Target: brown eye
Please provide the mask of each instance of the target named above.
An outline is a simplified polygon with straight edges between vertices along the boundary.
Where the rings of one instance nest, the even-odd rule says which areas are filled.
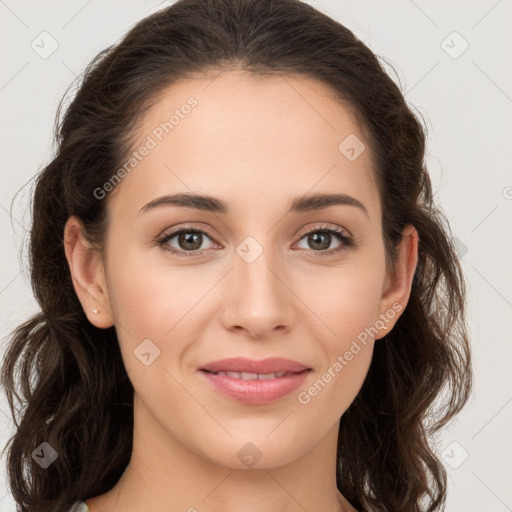
[[[209,247],[203,247],[205,239],[211,239],[207,233],[201,230],[195,229],[186,229],[181,229],[165,235],[158,240],[158,244],[167,251],[182,255],[194,255],[199,251],[213,247],[215,244]],[[174,243],[170,243],[175,239]]]
[[[350,235],[341,229],[328,226],[323,226],[321,227],[316,227],[306,233],[301,237],[301,241],[304,240],[308,247],[305,247],[305,249],[317,254],[314,255],[331,255],[354,246],[353,240]],[[338,239],[338,245],[333,248],[330,247],[334,240]]]

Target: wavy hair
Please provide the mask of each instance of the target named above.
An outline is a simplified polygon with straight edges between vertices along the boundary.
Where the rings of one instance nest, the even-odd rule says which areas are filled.
[[[404,95],[371,50],[342,24],[299,0],[180,0],[138,22],[120,41],[99,53],[86,68],[70,103],[65,110],[61,99],[55,121],[55,156],[37,176],[33,195],[29,255],[32,288],[41,311],[11,332],[0,376],[17,429],[6,445],[9,486],[20,512],[66,512],[75,501],[106,493],[116,484],[131,458],[133,429],[133,388],[124,367],[114,327],[99,330],[87,320],[73,287],[63,245],[63,230],[68,217],[75,215],[82,219],[88,238],[101,246],[106,237],[108,200],[98,200],[93,191],[104,184],[127,158],[142,116],[166,88],[181,79],[237,68],[257,76],[297,74],[322,80],[353,115],[370,150],[382,204],[382,230],[387,261],[393,266],[404,225],[413,224],[419,235],[419,256],[408,304],[392,330],[376,343],[370,368],[360,392],[340,420],[337,454],[336,480],[339,491],[359,510],[406,512],[443,510],[446,500],[447,474],[431,443],[437,432],[466,404],[472,385],[471,357],[465,317],[466,293],[464,278],[447,219],[434,201],[430,179],[424,162],[426,130],[406,103]],[[45,441],[59,454],[56,462],[43,469],[31,455]]]

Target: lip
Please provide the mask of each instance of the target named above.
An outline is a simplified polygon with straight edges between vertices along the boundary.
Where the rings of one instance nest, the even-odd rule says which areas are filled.
[[[259,361],[242,358],[232,358],[216,361],[208,364],[201,368],[200,372],[206,379],[213,389],[240,402],[248,404],[263,404],[275,401],[289,394],[298,388],[308,376],[312,369],[298,362],[281,358],[269,358]],[[256,373],[260,374],[282,372],[286,372],[285,376],[262,380],[257,379],[247,380],[240,379],[226,375],[217,375],[212,372],[226,371]]]
[[[311,368],[293,360],[276,357],[272,357],[261,360],[254,360],[242,357],[231,358],[214,361],[206,364],[199,369],[211,372],[226,371],[258,373],[292,372],[297,373]]]

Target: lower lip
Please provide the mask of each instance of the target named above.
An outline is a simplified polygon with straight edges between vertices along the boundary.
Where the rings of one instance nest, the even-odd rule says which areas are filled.
[[[238,401],[248,404],[263,404],[271,402],[283,397],[294,391],[302,384],[309,374],[311,370],[306,370],[302,372],[287,376],[272,379],[260,380],[248,380],[238,379],[224,375],[218,375],[202,370],[200,371],[207,379],[214,389]]]

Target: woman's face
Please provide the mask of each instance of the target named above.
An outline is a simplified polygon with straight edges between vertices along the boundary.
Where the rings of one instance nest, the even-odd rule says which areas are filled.
[[[289,462],[311,450],[333,429],[358,392],[367,374],[375,340],[391,330],[407,300],[407,285],[386,274],[379,194],[372,173],[369,148],[349,115],[322,82],[298,76],[255,78],[232,71],[181,82],[170,87],[143,119],[132,156],[113,191],[108,199],[109,228],[96,299],[104,307],[88,317],[100,327],[115,323],[125,367],[134,386],[138,422],[150,432],[169,437],[200,457],[230,467],[242,468],[261,456],[257,467],[272,467]],[[217,360],[240,357],[258,361],[275,357],[292,360],[309,369],[300,375],[253,380],[208,374],[202,368]],[[339,194],[338,200],[328,203],[299,199],[319,194]],[[171,198],[178,193],[196,197],[197,208],[190,199],[180,202]],[[231,392],[217,390],[223,382]]]

